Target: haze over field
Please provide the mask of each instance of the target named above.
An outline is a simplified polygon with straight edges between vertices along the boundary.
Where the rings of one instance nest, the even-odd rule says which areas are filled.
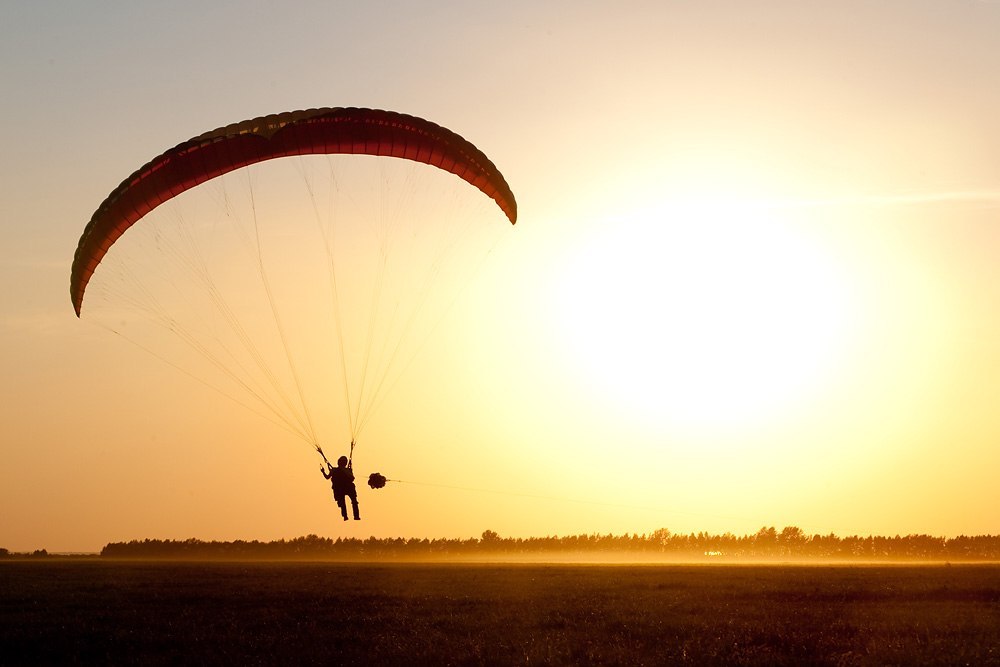
[[[149,537],[271,540],[302,535],[472,537],[488,528],[506,536],[708,531],[752,534],[762,526],[799,526],[808,534],[997,534],[1000,454],[1000,97],[1000,3],[985,1],[773,2],[512,2],[501,10],[464,3],[189,3],[9,3],[0,10],[0,83],[3,87],[0,219],[0,456],[0,546],[15,551],[96,551],[109,542]],[[461,279],[443,273],[445,300],[358,437],[356,457],[363,521],[342,523],[310,443],[207,386],[198,364],[181,371],[87,316],[75,318],[68,292],[70,267],[80,234],[98,205],[129,173],[173,145],[216,127],[266,114],[330,105],[389,109],[429,119],[464,136],[493,160],[517,197],[519,217],[513,228],[494,210],[487,245]],[[315,413],[326,454],[345,454],[351,436],[342,404],[320,400]],[[362,482],[374,470],[401,481],[374,492]],[[300,350],[336,348],[307,336]]]

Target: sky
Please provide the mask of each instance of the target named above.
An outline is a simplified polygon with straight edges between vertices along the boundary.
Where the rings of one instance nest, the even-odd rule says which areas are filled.
[[[328,537],[475,537],[490,528],[504,536],[671,532],[753,533],[762,526],[799,526],[808,534],[994,534],[1000,531],[1000,409],[1000,87],[1000,2],[965,0],[690,2],[365,2],[15,2],[0,7],[0,183],[0,461],[0,546],[11,550],[96,551],[109,542],[136,539],[280,539],[312,534]],[[518,199],[519,217],[466,279],[444,286],[451,298],[359,436],[355,459],[363,521],[342,523],[312,446],[201,382],[197,367],[183,372],[73,310],[68,291],[70,265],[81,231],[100,202],[134,169],[178,142],[231,122],[277,112],[324,106],[380,107],[428,118],[470,139],[499,166]],[[375,492],[362,483],[375,470],[396,481]],[[346,453],[346,437],[330,435],[326,452]]]

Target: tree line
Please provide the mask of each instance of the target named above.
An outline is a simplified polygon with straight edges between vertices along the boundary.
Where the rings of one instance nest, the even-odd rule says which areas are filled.
[[[101,556],[112,558],[315,560],[373,560],[504,556],[513,558],[559,554],[581,554],[698,559],[793,559],[977,561],[1000,560],[1000,535],[961,536],[948,538],[919,534],[900,536],[864,536],[808,535],[798,527],[788,526],[779,531],[772,527],[763,527],[755,533],[747,535],[696,533],[674,533],[664,528],[645,534],[598,534],[519,538],[503,537],[491,530],[484,531],[480,538],[457,539],[397,538],[327,538],[311,535],[286,540],[268,541],[143,540],[109,543],[101,550]]]

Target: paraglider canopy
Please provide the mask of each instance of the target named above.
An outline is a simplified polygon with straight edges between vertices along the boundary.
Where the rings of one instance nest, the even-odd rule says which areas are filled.
[[[494,231],[510,227],[482,222],[516,222],[517,206],[510,188],[489,157],[461,136],[430,121],[395,112],[360,108],[323,108],[269,115],[228,125],[191,138],[153,158],[120,183],[96,209],[80,237],[71,272],[70,296],[78,317],[87,294],[89,319],[310,444],[325,459],[320,444],[350,436],[352,461],[356,438],[457,296],[470,272],[491,250]],[[377,473],[369,479],[382,487],[388,480]]]
[[[457,134],[432,122],[396,112],[361,108],[320,108],[264,116],[229,125],[192,138],[157,156],[124,180],[99,206],[81,236],[72,267],[70,292],[76,315],[80,315],[86,287],[95,269],[115,241],[133,224],[162,203],[197,185],[247,165],[282,157],[316,154],[361,154],[401,158],[427,164],[455,174],[491,197],[512,223],[516,222],[517,206],[511,190],[495,165],[475,146]]]

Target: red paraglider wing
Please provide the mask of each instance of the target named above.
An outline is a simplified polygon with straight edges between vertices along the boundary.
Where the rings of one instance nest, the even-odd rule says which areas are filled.
[[[402,158],[424,163],[455,174],[492,198],[512,223],[516,223],[517,211],[514,196],[502,175],[485,154],[459,135],[429,121],[396,112],[358,108],[323,108],[264,116],[219,128],[186,141],[156,157],[123,181],[100,205],[83,232],[75,254],[71,275],[71,296],[75,311],[79,317],[86,287],[94,271],[108,250],[127,229],[160,204],[195,186],[242,167],[280,157],[315,154],[361,154]]]

